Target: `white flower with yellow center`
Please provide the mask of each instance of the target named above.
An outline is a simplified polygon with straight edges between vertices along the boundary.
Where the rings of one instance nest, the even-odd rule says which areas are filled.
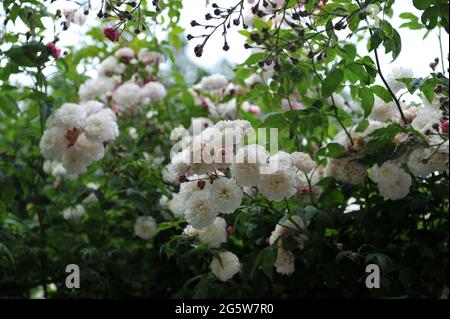
[[[296,171],[293,166],[284,165],[287,163],[275,163],[279,166],[273,173],[267,174],[261,174],[259,183],[258,184],[258,188],[262,194],[270,201],[278,201],[292,197],[297,191],[297,180]]]
[[[211,193],[211,199],[215,204],[217,208],[221,213],[230,214],[235,212],[240,206],[242,201],[243,193],[241,188],[232,180],[224,178],[216,179],[212,184],[208,184],[208,188]]]
[[[134,231],[135,235],[145,240],[147,240],[155,236],[156,232],[157,225],[153,217],[149,216],[142,216],[138,217],[134,226]]]
[[[192,194],[190,198],[186,203],[185,217],[188,223],[194,227],[198,229],[211,225],[214,221],[218,214],[218,210],[214,203],[210,200],[211,196],[209,191],[205,189],[206,190],[199,191]]]

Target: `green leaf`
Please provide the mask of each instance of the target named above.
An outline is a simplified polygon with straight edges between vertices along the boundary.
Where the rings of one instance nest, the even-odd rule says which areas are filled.
[[[363,132],[368,128],[369,124],[369,121],[366,119],[365,119],[359,123],[355,131],[361,133],[359,132]]]
[[[316,207],[312,206],[306,206],[304,210],[304,216],[303,220],[304,220],[306,226],[308,226],[314,217],[317,213],[318,211]]]
[[[323,82],[322,87],[322,98],[326,98],[332,95],[336,91],[343,80],[344,78],[344,72],[341,70],[336,68],[330,72]]]
[[[422,134],[412,128],[402,126],[396,123],[397,124],[392,124],[384,128],[379,129],[368,135],[369,139],[364,149],[357,160],[360,163],[369,166],[376,164],[380,165],[389,160],[395,159],[405,154],[408,146],[403,143],[399,145],[395,144],[394,141],[395,136],[400,133],[404,133],[411,134],[424,141]]]
[[[156,233],[157,234],[163,231],[170,230],[168,229],[176,228],[178,229],[180,225],[184,223],[182,220],[174,220],[176,221],[171,221],[160,223],[158,226]]]
[[[387,103],[393,101],[392,95],[389,92],[385,87],[378,85],[374,85],[370,88],[373,93],[379,97],[385,102]]]
[[[261,118],[261,122],[259,126],[259,127],[276,128],[285,128],[289,123],[284,117],[284,113],[274,112],[273,113],[269,113],[265,115]]]
[[[433,2],[433,0],[413,0],[413,4],[416,8],[420,10],[424,10],[431,6]]]
[[[9,263],[12,269],[15,265],[15,261],[13,256],[10,251],[4,244],[0,243],[0,258],[2,255],[6,256]]]
[[[377,49],[381,44],[383,41],[382,33],[380,28],[377,28],[371,37],[369,43],[369,52],[370,52]]]
[[[368,88],[364,87],[359,89],[359,96],[361,100],[361,105],[364,111],[365,118],[366,116],[367,118],[370,114],[374,105],[375,100],[373,92]]]
[[[253,276],[254,272],[260,267],[265,275],[271,280],[273,280],[273,266],[275,262],[276,258],[276,249],[273,248],[275,247],[270,246],[260,251],[255,260],[250,276]]]
[[[247,59],[244,63],[246,65],[253,65],[264,59],[266,57],[266,53],[262,52],[258,52],[258,53],[253,54],[248,58]]]
[[[329,143],[329,144],[318,151],[316,155],[318,156],[322,156],[332,158],[339,158],[344,157],[348,154],[347,153],[345,149],[341,144],[335,143]]]
[[[20,110],[14,98],[13,98],[8,94],[1,94],[0,97],[0,106],[1,104],[0,110],[0,114],[2,113],[12,118],[17,118],[18,114],[19,114]]]
[[[357,14],[353,14],[355,15],[348,16],[347,19],[347,23],[349,27],[350,30],[354,32],[357,30],[358,30],[361,19],[359,15]]]

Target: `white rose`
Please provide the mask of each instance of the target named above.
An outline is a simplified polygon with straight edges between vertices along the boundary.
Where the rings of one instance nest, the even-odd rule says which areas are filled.
[[[278,201],[289,198],[296,194],[297,190],[297,179],[296,172],[295,168],[288,163],[280,161],[272,160],[269,165],[275,170],[268,174],[261,174],[259,182],[257,186],[263,196],[264,195],[269,201]]]
[[[85,213],[85,210],[83,206],[79,204],[74,207],[70,207],[65,209],[63,212],[63,218],[67,220],[78,220],[82,218]]]
[[[214,221],[218,214],[218,211],[214,204],[210,199],[211,198],[209,190],[203,190],[193,193],[190,198],[186,203],[185,217],[188,223],[194,227],[198,229],[211,225]]]
[[[209,247],[214,248],[218,248],[223,243],[227,241],[226,221],[220,217],[216,217],[216,218],[213,224],[200,230],[199,231],[199,238],[202,243],[206,243]]]
[[[210,91],[221,90],[226,88],[228,84],[228,80],[226,76],[219,74],[214,74],[212,75],[203,77],[201,81],[198,85],[199,88],[205,91]]]
[[[61,158],[65,151],[66,145],[65,130],[58,127],[51,127],[45,130],[39,144],[41,150],[43,154],[44,158],[51,160],[56,160]]]
[[[138,217],[134,226],[134,231],[135,235],[145,240],[147,240],[155,236],[156,232],[157,225],[153,217],[149,216],[142,216]]]
[[[399,80],[403,78],[410,78],[414,77],[414,73],[412,69],[408,68],[401,67],[397,67],[391,70],[393,71],[389,74],[388,74],[386,79],[390,88],[391,88],[394,93],[398,93],[401,90],[406,87],[404,83],[400,82]]]
[[[279,273],[285,275],[290,275],[294,273],[295,271],[295,258],[294,254],[290,251],[287,251],[280,247],[278,247],[277,257],[276,261],[274,265],[276,268],[277,273]]]
[[[236,154],[233,163],[231,167],[231,171],[233,179],[241,186],[256,186],[260,181],[261,176],[260,172],[260,168],[266,164],[268,157],[268,153],[261,145],[252,144],[239,149]]]
[[[157,82],[148,82],[141,90],[141,94],[144,99],[148,99],[147,103],[160,101],[160,100],[164,99],[167,95],[167,93],[166,89],[161,83]]]
[[[135,52],[130,48],[125,47],[117,50],[114,55],[116,55],[114,56],[120,59],[123,58],[131,60],[132,59],[135,57]]]
[[[221,213],[230,214],[235,212],[240,206],[242,201],[243,193],[241,188],[233,181],[229,179],[224,178],[220,178],[216,180],[211,184],[208,184],[208,188],[211,194],[211,199],[215,204],[217,208]]]
[[[299,170],[306,174],[308,174],[316,167],[316,163],[312,160],[309,154],[301,152],[295,152],[290,155],[292,164],[295,167]]]
[[[333,177],[336,181],[353,185],[357,185],[363,182],[367,176],[367,171],[368,167],[357,162],[354,157],[346,157],[337,159],[333,158],[329,159],[328,164],[325,169],[325,176]]]
[[[210,265],[211,271],[219,280],[224,282],[232,278],[236,274],[240,271],[241,267],[239,260],[237,256],[231,252],[227,251],[218,253],[220,258],[214,257]]]
[[[140,104],[141,100],[141,88],[136,84],[132,82],[127,82],[116,89],[112,95],[113,103],[116,104],[120,112],[126,112],[129,108],[132,112],[136,111],[134,109]]]
[[[55,121],[58,126],[67,130],[71,130],[75,128],[80,128],[84,127],[87,116],[86,108],[81,105],[69,103],[65,103],[61,108],[56,111],[55,116]]]
[[[86,137],[94,141],[100,142],[104,142],[113,140],[118,137],[119,133],[118,126],[116,122],[116,117],[111,109],[103,109],[103,110],[92,115],[87,118],[86,123],[85,130]]]

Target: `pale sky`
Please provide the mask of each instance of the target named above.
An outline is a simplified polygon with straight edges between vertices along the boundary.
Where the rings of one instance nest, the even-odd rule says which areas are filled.
[[[394,7],[395,17],[392,22],[402,36],[403,46],[401,54],[397,60],[391,64],[391,56],[386,56],[380,49],[380,56],[385,74],[394,67],[401,66],[413,68],[416,76],[426,76],[430,70],[428,65],[436,57],[440,56],[437,32],[431,34],[423,40],[424,31],[414,31],[407,29],[398,29],[399,25],[404,21],[398,17],[401,12],[411,12],[420,17],[420,12],[413,7],[411,0],[398,0]],[[234,64],[244,62],[251,52],[244,48],[244,37],[237,33],[238,29],[234,28],[229,32],[228,39],[231,49],[227,52],[222,51],[223,41],[219,31],[208,43],[203,56],[199,58],[195,57],[193,50],[198,41],[191,41],[186,49],[186,53],[192,61],[199,66],[216,72],[220,71],[221,63],[224,59]],[[202,21],[205,14],[212,9],[207,10],[205,6],[205,0],[181,0],[184,4],[180,24],[188,33],[197,34],[202,30],[190,27],[190,21],[194,19]],[[59,46],[71,46],[80,47],[87,39],[84,34],[93,25],[99,25],[93,10],[88,19],[87,23],[82,27],[73,24],[68,31],[63,33],[60,38]],[[72,1],[58,0],[49,6],[49,11],[55,12],[57,8],[61,8],[67,5],[74,5]],[[444,31],[443,37],[444,56],[447,58],[449,42],[448,36]],[[49,42],[53,37],[51,21],[48,18],[49,30],[47,36]],[[220,4],[234,4],[237,0],[221,0]],[[361,54],[365,49],[363,44],[359,49]],[[165,37],[164,33],[157,32],[158,36]]]
[[[397,0],[394,7],[394,18],[392,22],[393,26],[398,30],[402,38],[403,47],[401,54],[394,63],[390,64],[392,57],[383,55],[384,50],[380,50],[380,58],[386,73],[394,67],[402,66],[413,68],[417,76],[426,76],[430,72],[429,63],[440,55],[437,31],[429,35],[426,39],[422,39],[426,31],[415,31],[404,28],[397,28],[405,21],[398,16],[404,12],[410,12],[420,17],[420,11],[415,8],[410,0]],[[243,36],[235,32],[230,32],[229,40],[231,48],[228,52],[224,52],[220,49],[223,45],[221,36],[217,35],[207,44],[207,48],[201,59],[194,56],[193,49],[196,42],[190,43],[188,49],[188,56],[200,66],[209,67],[213,67],[220,59],[224,58],[234,63],[243,63],[249,55],[251,53],[243,47],[245,42]],[[183,11],[181,25],[186,29],[187,33],[194,33],[196,28],[191,28],[189,24],[193,17],[201,17],[208,12],[205,8],[203,0],[183,0],[191,4],[185,6]],[[444,31],[443,44],[446,59],[448,53],[449,41],[448,35]],[[235,0],[227,0],[228,3],[235,3]],[[365,50],[364,45],[359,50]]]

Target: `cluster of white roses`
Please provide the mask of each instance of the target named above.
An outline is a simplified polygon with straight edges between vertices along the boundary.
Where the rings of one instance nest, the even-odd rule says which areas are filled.
[[[45,159],[62,163],[62,167],[54,163],[46,163],[44,169],[54,174],[59,174],[64,175],[68,178],[74,178],[85,171],[88,166],[94,161],[102,159],[105,153],[105,143],[112,141],[119,135],[119,131],[114,112],[110,109],[105,107],[102,103],[94,101],[89,101],[82,104],[73,104],[69,103],[65,104],[48,118],[44,132],[39,145]]]
[[[207,111],[212,117],[222,119],[235,119],[238,117],[239,109],[245,112],[255,115],[259,115],[261,111],[260,107],[247,101],[241,103],[239,108],[237,97],[241,96],[257,81],[263,81],[260,77],[256,76],[245,82],[245,87],[236,84],[222,74],[214,74],[203,77],[198,84],[194,85],[191,90],[191,94],[193,95],[195,104]]]
[[[114,56],[109,56],[100,65],[97,78],[88,80],[80,86],[79,92],[80,104],[65,104],[50,117],[46,124],[46,129],[41,140],[40,144],[45,160],[44,171],[56,177],[76,178],[79,174],[83,173],[92,161],[97,161],[103,158],[105,150],[104,145],[118,136],[119,132],[116,120],[116,114],[135,114],[139,112],[141,106],[163,99],[167,93],[165,87],[151,75],[154,70],[165,59],[161,54],[143,49],[137,54],[130,48],[121,48],[115,52]],[[143,72],[137,72],[143,68],[146,72],[147,78],[141,79]],[[131,79],[125,80],[130,70],[132,74]],[[135,132],[129,131],[131,137],[136,136]]]
[[[443,172],[448,170],[449,154],[449,146],[448,135],[449,131],[448,110],[448,97],[441,97],[429,104],[426,100],[423,107],[418,109],[411,125],[425,136],[427,141],[426,145],[417,145],[408,156],[407,165],[413,175],[419,177],[426,177],[435,172]]]
[[[240,143],[254,131],[249,122],[243,120],[221,121],[213,125],[203,119],[195,119],[193,125],[193,134],[181,126],[172,132],[173,139],[183,138],[176,144],[182,148],[172,153],[171,161],[164,170],[163,177],[169,183],[180,184],[179,192],[172,195],[172,199],[162,198],[160,203],[168,208],[176,218],[184,218],[189,224],[183,233],[190,237],[198,237],[200,241],[210,247],[217,248],[227,241],[227,223],[219,214],[231,214],[240,208],[244,194],[253,197],[256,190],[270,201],[280,201],[294,196],[312,192],[316,194],[321,190],[316,185],[323,176],[322,167],[318,167],[308,154],[299,152],[290,154],[280,151],[271,156],[263,146],[256,144],[244,145]],[[213,261],[211,267],[217,276],[217,264]],[[219,279],[228,278],[224,274],[220,274]],[[236,262],[230,262],[234,265],[232,269],[236,270]],[[196,133],[195,126],[201,127]],[[226,274],[234,273],[225,270]],[[196,155],[200,155],[197,162]]]
[[[425,137],[425,141],[421,142],[409,143],[406,153],[397,159],[388,161],[381,166],[375,165],[370,168],[370,177],[378,186],[379,191],[384,197],[394,200],[398,200],[404,198],[409,194],[412,183],[412,179],[406,168],[416,177],[425,178],[434,173],[448,171],[449,154],[448,127],[448,99],[444,97],[438,98],[431,104],[425,99],[422,106],[402,106],[406,119],[410,122],[412,127]],[[391,123],[398,123],[403,124],[396,106],[392,103],[385,103],[378,99],[371,114],[368,128],[364,132],[356,133],[356,127],[346,128],[352,140],[352,142],[344,130],[335,136],[334,142],[343,145],[350,155],[346,157],[337,159],[330,159],[326,168],[326,176],[330,176],[341,182],[356,185],[362,183],[368,174],[369,167],[356,162],[358,155],[363,149],[368,139],[368,135],[376,130],[387,126]],[[396,136],[393,142],[398,145],[408,142],[409,135],[402,133]],[[391,81],[396,92],[402,89],[401,82],[395,83],[393,75]],[[401,75],[396,75],[397,79],[412,76],[409,72],[403,70]]]
[[[219,121],[215,125],[201,120],[198,124],[202,127],[192,134],[181,126],[172,132],[174,139],[182,137],[176,145],[181,147],[171,155],[171,162],[166,167],[163,173],[163,177],[166,182],[173,183],[182,182],[179,194],[189,194],[182,199],[188,204],[188,197],[199,190],[199,185],[207,179],[211,181],[201,188],[201,191],[208,190],[212,193],[224,193],[227,188],[227,195],[234,195],[234,198],[240,198],[242,191],[249,193],[255,188],[270,201],[280,201],[293,196],[300,192],[309,192],[311,187],[319,181],[322,171],[311,158],[308,154],[299,152],[291,154],[280,151],[271,156],[265,148],[258,144],[242,145],[243,140],[249,137],[254,131],[250,123],[244,120],[226,121]],[[240,201],[236,203],[229,201],[221,202],[218,197],[214,202],[215,206],[219,205],[218,210],[224,213],[232,213],[240,205]],[[175,211],[175,216],[181,216],[183,212]],[[205,224],[211,224],[213,220],[212,216]],[[209,124],[204,129],[204,123]],[[189,212],[186,217],[190,218]]]
[[[131,48],[121,48],[115,52],[115,55],[107,57],[100,65],[97,78],[90,79],[80,86],[79,95],[81,101],[98,100],[110,106],[114,111],[120,115],[134,115],[139,113],[142,105],[147,105],[161,100],[165,98],[167,94],[165,87],[152,75],[159,64],[165,61],[164,57],[160,53],[148,51],[147,49],[142,49],[136,54]],[[128,78],[131,72],[131,78]]]
[[[164,58],[161,54],[143,49],[137,54],[131,48],[121,48],[115,52],[114,56],[109,56],[100,65],[97,78],[88,80],[80,86],[79,92],[80,104],[65,104],[48,118],[46,129],[41,139],[40,146],[45,159],[43,171],[58,178],[62,177],[73,179],[85,171],[92,161],[98,161],[104,157],[106,143],[112,141],[119,135],[116,114],[121,115],[138,114],[142,105],[150,104],[166,97],[167,93],[165,88],[152,74],[160,63],[164,62]],[[142,216],[137,218],[134,228],[135,235],[143,239],[149,239],[155,235],[157,224],[151,216]],[[85,211],[81,204],[64,210],[63,217],[68,220],[80,219]],[[127,131],[132,139],[137,138],[137,131],[132,127]],[[131,70],[131,79],[127,80]],[[146,78],[141,77],[145,72]]]

